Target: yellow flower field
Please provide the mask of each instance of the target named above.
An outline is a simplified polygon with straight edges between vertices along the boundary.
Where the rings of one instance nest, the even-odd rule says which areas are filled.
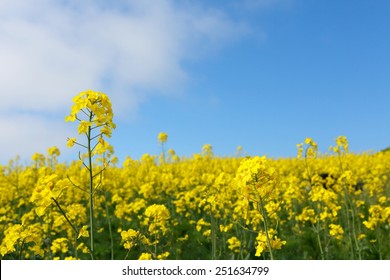
[[[339,136],[328,154],[320,154],[314,140],[309,138],[297,145],[297,157],[277,159],[255,156],[218,157],[213,155],[212,145],[205,145],[200,153],[188,158],[180,157],[172,149],[165,151],[168,135],[162,132],[158,137],[162,150],[161,155],[144,155],[139,161],[128,157],[119,167],[107,139],[115,127],[112,118],[111,104],[104,94],[86,91],[74,99],[75,105],[66,121],[79,121],[79,139],[70,138],[67,145],[75,150],[75,160],[68,165],[58,162],[59,150],[54,147],[48,149],[47,155],[34,154],[29,165],[22,165],[16,158],[4,166],[0,166],[0,251],[2,259],[390,259],[390,152],[353,154],[349,152],[347,139]]]

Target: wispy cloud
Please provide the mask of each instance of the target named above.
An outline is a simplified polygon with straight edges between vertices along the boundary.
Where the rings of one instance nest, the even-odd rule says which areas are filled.
[[[62,148],[66,137],[74,134],[71,130],[69,126],[57,119],[52,120],[35,114],[8,114],[6,115],[0,115],[0,127],[2,132],[0,141],[1,145],[0,152],[0,163],[5,163],[10,159],[17,155],[22,157],[23,162],[27,160],[34,152],[38,152],[46,154],[47,148],[57,145]]]
[[[61,121],[71,105],[71,97],[80,91],[90,88],[109,91],[119,115],[126,116],[124,112],[135,111],[139,104],[150,94],[177,94],[177,89],[186,82],[189,77],[182,65],[184,61],[197,58],[197,54],[205,55],[210,51],[222,47],[229,41],[245,34],[248,30],[245,25],[234,21],[223,11],[192,4],[179,4],[175,1],[163,0],[121,1],[86,1],[66,0],[62,1],[46,0],[29,1],[17,0],[5,0],[0,3],[0,88],[1,95],[0,110],[0,130],[8,136],[0,138],[1,160],[7,157],[35,150],[41,150],[43,144],[39,141],[24,142],[26,138],[33,139],[33,135],[44,135],[44,144],[60,145],[60,140],[65,137],[65,133],[53,132],[53,126],[62,125],[55,122],[56,118],[46,118],[45,113],[61,115]]]

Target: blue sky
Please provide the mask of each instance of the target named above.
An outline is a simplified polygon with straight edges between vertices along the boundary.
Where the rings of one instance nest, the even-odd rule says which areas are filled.
[[[212,144],[215,155],[232,156],[240,144],[249,155],[266,155],[270,157],[290,157],[296,155],[296,145],[309,136],[318,142],[320,151],[325,153],[338,135],[346,135],[353,152],[376,151],[390,146],[390,112],[388,107],[390,103],[390,2],[385,0],[371,1],[330,1],[276,0],[178,1],[160,0],[148,1],[38,0],[32,4],[19,0],[5,0],[0,3],[0,126],[2,133],[0,141],[0,163],[4,163],[18,154],[27,162],[34,152],[46,153],[47,148],[55,145],[61,149],[62,159],[68,161],[76,158],[77,150],[65,148],[66,137],[76,135],[75,127],[63,120],[69,112],[72,97],[87,88],[106,92],[112,99],[117,127],[111,140],[117,156],[122,159],[127,155],[138,159],[143,153],[158,154],[161,150],[156,138],[159,132],[163,131],[169,134],[167,148],[173,148],[181,157],[200,152],[204,144]]]

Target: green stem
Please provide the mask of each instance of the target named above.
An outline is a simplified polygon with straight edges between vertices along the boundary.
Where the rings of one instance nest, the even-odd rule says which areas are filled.
[[[52,197],[51,199],[54,201],[57,207],[60,211],[61,213],[65,218],[68,223],[72,228],[75,232],[77,236],[79,234],[79,232],[69,219],[66,214],[61,207],[56,199]]]
[[[110,219],[109,211],[107,203],[107,198],[106,193],[104,193],[105,203],[105,208],[107,220],[109,232],[110,238],[110,244],[111,256],[111,260],[114,260],[114,244],[112,232],[111,220]]]
[[[268,230],[268,223],[266,215],[266,211],[265,211],[262,198],[260,198],[260,202],[259,204],[261,212],[262,217],[263,215],[263,220],[266,237],[268,249],[269,249],[270,255],[271,260],[274,260],[273,252],[272,249],[269,237]]]
[[[321,255],[322,260],[325,260],[324,254],[322,246],[322,243],[320,237],[320,225],[319,216],[318,219],[316,227],[316,230],[317,240],[319,247]]]
[[[382,254],[381,244],[380,237],[379,226],[377,226],[376,229],[376,238],[378,246],[379,260],[382,260],[383,259]]]
[[[358,256],[360,260],[362,259],[361,250],[359,243],[356,236],[357,236],[355,226],[355,214],[354,205],[348,193],[347,186],[345,182],[344,181],[343,186],[344,201],[346,208],[346,216],[348,231],[352,232],[352,236],[348,234],[349,244],[351,248],[351,258],[355,260],[355,255],[353,243],[355,245]],[[344,171],[342,160],[342,155],[339,151],[338,153],[339,167],[342,174]],[[351,210],[351,219],[349,213]]]
[[[350,197],[348,195],[346,188],[346,186],[344,186],[344,199],[346,207],[347,216],[347,220],[348,220],[347,224],[349,228],[352,232],[352,236],[349,236],[349,238],[351,245],[352,258],[354,259],[354,252],[352,244],[352,238],[353,237],[353,240],[355,244],[357,253],[360,260],[362,259],[360,246],[356,236],[355,221],[355,215],[354,206],[352,201],[350,201]],[[348,212],[351,211],[351,219],[352,227],[350,224],[349,220],[349,216]]]
[[[165,163],[166,161],[166,157],[165,152],[164,143],[161,143],[162,151],[162,162],[160,163]]]
[[[214,218],[212,214],[213,213],[210,213],[211,225],[211,233],[212,251],[212,260],[216,260],[217,259],[216,254],[216,223]]]
[[[89,182],[89,205],[90,227],[90,241],[91,258],[94,259],[94,216],[93,195],[94,192],[93,187],[93,177],[94,179],[93,172],[92,156],[91,139],[91,125],[90,127],[89,125],[87,134],[88,150],[88,160]],[[93,112],[90,112],[90,121],[92,121],[93,117]]]
[[[25,242],[23,239],[21,246],[20,245],[19,256],[19,260],[22,260],[22,255],[23,249]]]

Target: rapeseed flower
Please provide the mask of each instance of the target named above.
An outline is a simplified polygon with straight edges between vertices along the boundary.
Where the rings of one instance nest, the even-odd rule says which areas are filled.
[[[144,219],[142,223],[143,225],[147,225],[149,233],[154,234],[162,233],[164,235],[166,234],[168,230],[169,230],[168,225],[170,219],[170,215],[169,210],[165,207],[167,206],[163,205],[154,204],[149,206],[145,209],[144,215]]]
[[[227,241],[228,245],[228,249],[234,252],[234,253],[238,253],[240,251],[241,241],[236,237],[234,236],[230,238]]]
[[[262,253],[268,249],[270,249],[268,247],[266,233],[260,230],[256,238],[256,251],[255,256],[260,257]],[[274,249],[281,249],[283,245],[284,245],[288,242],[282,240],[281,239],[277,237],[276,232],[274,229],[270,229],[268,233],[268,240],[270,240],[271,248]]]
[[[270,166],[265,156],[261,157],[256,156],[252,158],[247,159],[241,162],[236,174],[236,179],[237,185],[241,187],[241,192],[244,197],[249,200],[254,201],[266,200],[270,199],[273,192],[277,183],[276,171],[274,167]]]
[[[158,135],[158,141],[162,144],[166,142],[167,142],[168,138],[168,134],[164,132],[160,132]]]
[[[133,229],[130,229],[126,231],[121,231],[122,242],[124,243],[123,245],[125,249],[129,250],[135,246],[136,246],[138,241],[140,237],[140,233],[137,231]]]
[[[331,224],[329,226],[329,235],[339,240],[341,240],[343,237],[344,231],[341,225]]]
[[[116,126],[113,120],[113,114],[111,102],[107,95],[101,92],[97,92],[90,90],[88,90],[81,93],[73,98],[74,105],[72,106],[71,113],[64,120],[72,122],[79,120],[78,130],[78,134],[86,134],[90,140],[92,137],[91,133],[94,128],[100,128],[100,139],[103,135],[111,138],[112,131]],[[77,142],[77,138],[69,138],[67,144],[68,147],[72,147]],[[101,144],[98,154],[102,154],[101,147],[108,148],[108,145]],[[87,118],[82,120],[82,116]]]
[[[78,238],[77,236],[78,240],[80,237],[89,237],[89,233],[87,229],[87,226],[83,226],[79,231]]]
[[[56,162],[59,152],[53,147],[48,150],[46,155],[35,153],[30,162],[21,164],[17,157],[5,165],[0,165],[0,221],[2,226],[0,252],[3,259],[83,259],[112,257],[124,259],[207,259],[211,258],[230,259],[242,259],[271,258],[271,249],[275,259],[299,258],[303,259],[328,258],[349,259],[389,259],[388,231],[390,223],[389,189],[390,185],[390,152],[353,154],[349,152],[346,139],[340,138],[336,143],[339,153],[320,154],[313,139],[303,141],[297,148],[302,158],[270,159],[263,157],[218,157],[213,155],[211,145],[198,154],[181,158],[172,150],[167,150],[167,157],[163,165],[156,155],[146,154],[139,160],[126,157],[121,166],[93,165],[92,171],[95,179],[92,190],[97,243],[98,249],[93,251],[90,240],[85,239],[92,234],[89,218],[89,203],[88,191],[90,171],[79,160],[65,164]],[[108,140],[113,128],[104,124],[103,118],[89,120],[86,115],[88,103],[80,97],[77,101],[82,105],[73,110],[75,121],[84,120],[91,123],[93,156],[104,158],[110,151]],[[84,144],[79,136],[68,140],[69,145],[83,149]],[[91,110],[99,111],[96,100],[92,98]],[[320,173],[326,173],[331,175],[323,178]],[[77,234],[66,220],[75,226]],[[87,156],[79,155],[87,163]],[[358,182],[360,190],[354,189]],[[95,127],[99,121],[103,126]],[[56,207],[54,198],[61,208]],[[306,152],[310,146],[313,152]],[[268,234],[264,225],[266,221]]]
[[[152,254],[143,252],[139,257],[138,260],[152,260],[153,258],[152,259]]]
[[[53,254],[60,253],[67,253],[69,249],[68,244],[69,244],[69,240],[66,238],[62,237],[54,240],[50,248]]]

